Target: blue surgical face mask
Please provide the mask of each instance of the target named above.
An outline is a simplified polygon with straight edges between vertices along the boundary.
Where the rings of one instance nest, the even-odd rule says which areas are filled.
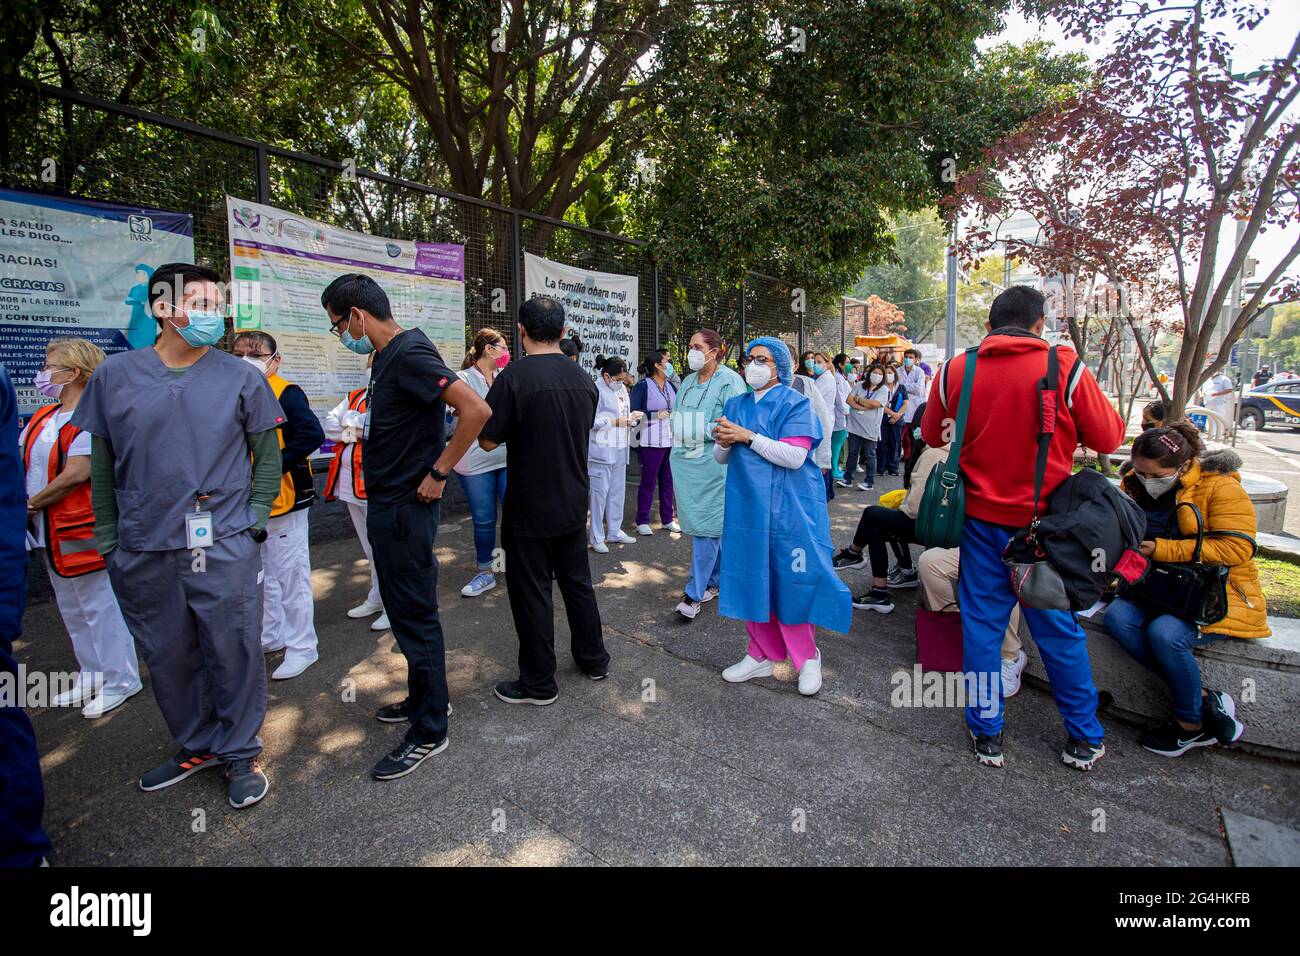
[[[814,363],[812,367],[813,372],[815,376],[819,376],[823,374],[825,370],[823,366],[819,363]]]
[[[674,367],[670,361],[665,364],[665,372],[666,376],[670,378],[674,377],[675,373]]]
[[[225,319],[222,313],[215,311],[192,310],[185,313],[188,318],[188,325],[182,328],[171,323],[183,340],[191,347],[196,348],[216,345],[225,333]]]
[[[364,355],[374,352],[375,347],[364,333],[360,339],[354,339],[345,326],[340,337],[340,341],[342,345],[357,354]],[[364,318],[363,320],[363,330],[364,328]]]
[[[905,357],[903,361],[903,365],[907,368],[911,368],[913,364],[913,359],[910,357]]]

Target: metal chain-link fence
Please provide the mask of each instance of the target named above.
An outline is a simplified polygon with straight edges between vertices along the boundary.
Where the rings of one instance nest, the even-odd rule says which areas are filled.
[[[465,246],[465,342],[487,325],[513,339],[515,312],[523,293],[524,252],[581,268],[639,276],[638,363],[657,347],[666,347],[681,370],[690,338],[697,329],[710,326],[722,335],[733,360],[745,342],[757,335],[776,335],[797,351],[804,347],[839,352],[845,334],[839,309],[810,312],[799,284],[751,272],[738,284],[676,273],[654,263],[640,242],[398,179],[95,98],[13,79],[0,86],[6,120],[0,135],[0,186],[189,213],[194,217],[195,258],[224,275],[229,273],[226,195],[257,201],[340,227],[399,239],[457,243]],[[446,360],[458,366],[461,356],[450,355]]]

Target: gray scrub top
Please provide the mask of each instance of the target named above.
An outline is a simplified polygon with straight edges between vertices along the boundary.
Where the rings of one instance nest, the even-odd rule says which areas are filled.
[[[111,355],[94,371],[72,417],[73,425],[112,442],[120,545],[130,551],[181,550],[187,546],[185,513],[194,511],[198,494],[209,495],[202,508],[212,514],[214,538],[218,540],[243,531],[256,523],[249,502],[251,491],[251,464],[247,436],[275,428],[286,419],[266,379],[249,363],[212,348],[184,373],[178,375],[164,365],[153,348],[140,348]]]

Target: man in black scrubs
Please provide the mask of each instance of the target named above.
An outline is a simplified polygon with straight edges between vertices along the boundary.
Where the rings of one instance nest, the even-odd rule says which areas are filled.
[[[337,277],[321,295],[331,328],[344,346],[360,355],[375,352],[362,441],[368,504],[367,528],[383,601],[394,637],[408,662],[408,697],[380,709],[376,716],[381,722],[410,722],[403,742],[372,769],[377,780],[394,779],[410,773],[425,759],[447,748],[448,706],[444,641],[437,608],[437,562],[432,550],[438,526],[440,501],[451,467],[464,455],[491,414],[488,407],[445,363],[422,329],[403,330],[393,319],[388,298],[376,281],[358,273]],[[457,411],[459,423],[450,445],[445,440],[445,405]]]
[[[600,617],[591,581],[585,535],[589,485],[587,466],[588,441],[598,401],[594,381],[559,348],[565,321],[563,307],[556,300],[539,296],[521,306],[518,325],[527,358],[507,365],[497,376],[486,399],[493,413],[478,440],[487,451],[503,443],[509,447],[502,527],[510,605],[520,643],[518,680],[499,682],[494,691],[506,703],[544,705],[552,704],[558,696],[554,642],[552,579],[559,585],[567,613],[574,661],[594,681],[606,676],[610,657],[604,647]]]

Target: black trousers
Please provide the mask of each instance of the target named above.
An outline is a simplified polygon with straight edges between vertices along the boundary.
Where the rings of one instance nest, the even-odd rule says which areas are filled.
[[[408,702],[410,721],[406,741],[419,744],[441,741],[447,734],[448,691],[446,682],[445,645],[437,605],[437,562],[432,550],[439,524],[440,502],[423,504],[415,500],[399,504],[382,503],[371,499],[367,511],[367,530],[383,603],[394,637],[408,663]]]
[[[854,536],[855,548],[867,548],[873,577],[886,577],[888,566],[886,543],[891,546],[900,568],[909,569],[913,566],[908,545],[917,541],[915,533],[915,521],[900,510],[873,504],[864,509]]]
[[[509,601],[519,642],[519,680],[525,691],[538,696],[552,696],[557,692],[552,579],[558,585],[566,610],[571,636],[571,653],[579,668],[588,673],[604,673],[610,658],[604,646],[600,616],[591,580],[584,527],[557,537],[537,538],[519,536],[502,527],[502,543],[505,554]]]

